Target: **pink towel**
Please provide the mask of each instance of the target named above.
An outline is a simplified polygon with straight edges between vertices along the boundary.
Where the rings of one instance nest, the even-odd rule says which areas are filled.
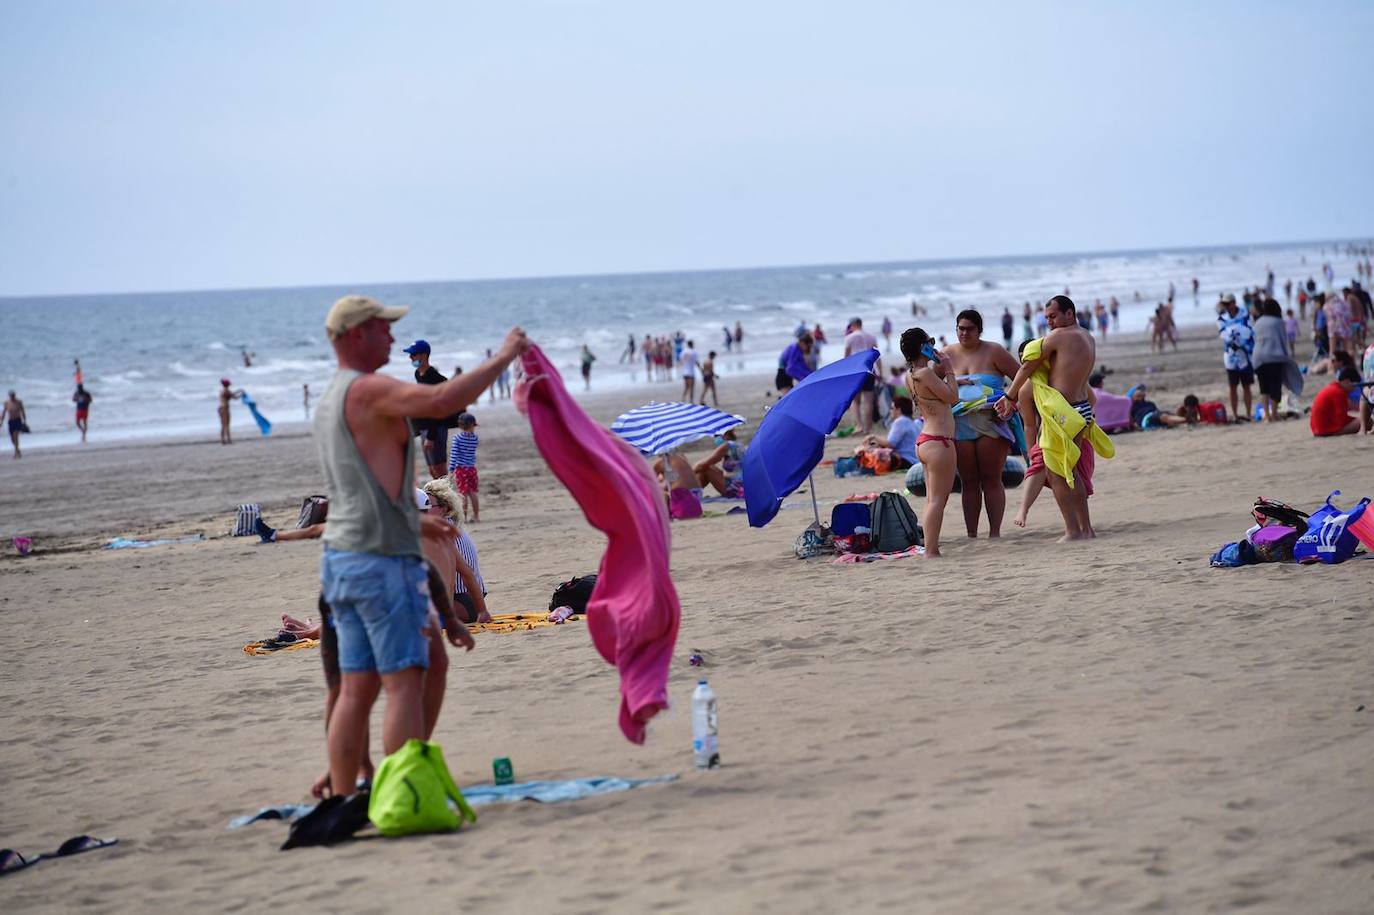
[[[532,346],[523,358],[525,376],[513,394],[517,406],[529,416],[535,442],[550,469],[577,501],[589,523],[610,538],[587,609],[587,625],[598,652],[620,670],[622,701],[618,723],[627,738],[636,743],[644,743],[647,720],[668,706],[667,681],[679,624],[680,605],[669,571],[669,522],[660,489],[645,460],[628,445],[589,418],[567,392],[559,373],[538,348]]]

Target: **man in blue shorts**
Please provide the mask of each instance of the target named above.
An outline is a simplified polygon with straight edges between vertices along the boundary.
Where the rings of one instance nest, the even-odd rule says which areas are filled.
[[[434,386],[407,384],[376,372],[388,362],[393,341],[390,325],[408,312],[406,307],[387,307],[365,296],[349,295],[334,302],[325,323],[339,366],[318,404],[313,426],[330,508],[321,567],[324,599],[332,608],[342,686],[328,723],[330,781],[335,794],[351,794],[366,746],[368,716],[380,690],[387,692],[382,735],[385,754],[396,752],[408,739],[424,737],[423,685],[428,660],[429,596],[414,499],[414,438],[408,417],[437,418],[452,415],[474,400],[528,344],[522,329],[512,328],[497,355],[473,370]],[[449,632],[450,642],[462,644],[459,632]]]

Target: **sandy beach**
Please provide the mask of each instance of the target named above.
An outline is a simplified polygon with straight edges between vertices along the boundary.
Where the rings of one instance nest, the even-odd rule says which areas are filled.
[[[313,442],[303,426],[262,440],[243,426],[229,449],[205,439],[52,448],[0,465],[0,616],[9,640],[0,685],[0,845],[37,853],[79,833],[120,838],[118,847],[37,866],[0,882],[0,910],[25,911],[662,912],[1368,912],[1374,909],[1374,820],[1367,811],[1374,745],[1374,688],[1370,680],[1374,562],[1213,570],[1208,555],[1246,530],[1253,498],[1263,494],[1312,510],[1335,488],[1345,505],[1374,492],[1374,437],[1313,440],[1305,420],[1117,435],[1117,458],[1099,463],[1092,509],[1099,540],[1059,547],[1060,522],[1050,493],[1000,541],[965,540],[956,496],[945,519],[945,560],[842,565],[794,559],[791,544],[812,513],[802,492],[762,531],[724,514],[673,524],[673,572],[684,610],[670,691],[676,707],[653,723],[646,746],[628,744],[616,726],[618,675],[596,655],[583,624],[479,637],[475,652],[454,657],[448,696],[436,735],[460,784],[490,781],[493,757],[510,756],[518,779],[680,774],[678,781],[566,804],[486,806],[476,827],[453,834],[278,852],[287,828],[269,821],[230,831],[227,821],[263,806],[301,801],[324,765],[322,680],[317,650],[250,658],[241,646],[274,633],[280,614],[314,615],[320,545],[227,537],[237,502],[261,502],[268,522],[291,527],[302,497],[322,488]],[[506,409],[482,414],[483,523],[473,527],[494,612],[542,611],[558,581],[595,570],[604,544],[534,451],[524,417]],[[1101,348],[1113,392],[1147,379],[1160,406],[1224,394],[1220,348],[1204,329],[1162,356],[1134,337]],[[695,650],[719,698],[723,769],[692,769],[688,699],[700,671],[686,661]],[[722,378],[722,405],[758,425],[768,378]],[[900,477],[837,479],[824,467],[814,476],[822,513],[851,493],[901,486]],[[598,420],[680,389],[661,383],[588,401]],[[100,550],[111,536],[174,538],[200,533],[205,541],[138,550]],[[20,559],[8,539],[33,536],[35,554]],[[852,450],[852,441],[831,439],[827,458]]]

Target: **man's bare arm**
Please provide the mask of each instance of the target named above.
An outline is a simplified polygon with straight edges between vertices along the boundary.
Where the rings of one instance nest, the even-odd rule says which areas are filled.
[[[529,343],[523,331],[517,327],[509,332],[499,352],[475,368],[438,385],[418,385],[375,374],[367,375],[355,382],[354,388],[368,408],[382,415],[401,417],[439,418],[452,415],[479,399],[481,394],[494,383],[508,364],[528,349]]]

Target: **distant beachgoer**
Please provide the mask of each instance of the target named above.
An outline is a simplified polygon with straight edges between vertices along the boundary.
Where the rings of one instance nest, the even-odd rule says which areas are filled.
[[[891,347],[891,338],[893,325],[889,317],[884,315],[881,326],[881,332],[884,338],[884,352],[889,352]]]
[[[956,459],[954,445],[955,425],[951,407],[959,402],[958,385],[948,356],[935,350],[931,336],[920,327],[912,327],[903,332],[898,345],[908,367],[906,382],[923,418],[923,427],[916,441],[916,454],[924,466],[927,491],[925,512],[923,516],[924,554],[927,559],[941,556],[939,539],[945,510],[956,472]]]
[[[702,373],[702,387],[700,404],[705,405],[708,390],[711,396],[713,406],[719,407],[716,385],[715,359],[717,355],[715,351],[709,351],[707,358],[701,367]]]
[[[731,352],[733,345],[733,337],[732,332],[728,325],[722,327],[724,349],[727,354]]]
[[[873,365],[873,366],[853,400],[853,406],[855,413],[855,427],[867,436],[873,428],[877,385],[881,375],[881,357]],[[863,329],[862,319],[854,316],[849,323],[849,329],[844,340],[844,356],[847,357],[877,348],[877,338]]]
[[[476,465],[476,452],[481,440],[475,430],[478,424],[472,413],[464,412],[458,416],[457,423],[459,432],[455,433],[447,464],[447,470],[453,482],[454,488],[462,499],[462,518],[478,524],[480,507],[479,502],[480,481]]]
[[[597,358],[590,350],[586,344],[583,343],[580,356],[581,374],[584,380],[584,386],[585,390],[590,390],[590,381],[592,364]]]
[[[1113,331],[1119,333],[1120,331],[1120,305],[1118,300],[1115,296],[1111,296],[1108,309]]]
[[[254,353],[250,353],[245,347],[241,347],[241,356],[244,367],[252,367],[253,362],[252,361],[256,354]]]
[[[1300,327],[1292,308],[1288,308],[1284,322],[1285,331],[1289,344],[1290,352],[1295,346]]]
[[[914,404],[911,398],[897,394],[893,399],[890,409],[889,424],[886,437],[867,435],[863,441],[863,449],[889,448],[897,459],[894,469],[907,469],[919,461],[916,451],[916,444],[920,429],[914,420]]]
[[[305,419],[308,421],[310,417],[311,395],[308,383],[303,385],[303,402]]]
[[[636,341],[633,334],[629,334],[626,348],[622,352],[618,362],[622,364],[628,361],[633,365],[635,358]]]
[[[0,411],[0,418],[7,419],[7,426],[13,448],[13,458],[19,460],[22,456],[20,445],[20,435],[28,431],[26,419],[26,411],[23,403],[17,396],[15,391],[10,390],[6,401]]]
[[[1006,498],[1001,475],[1015,438],[1005,422],[1000,422],[992,409],[979,409],[962,414],[955,419],[956,457],[961,487],[962,508],[968,537],[976,538],[981,514],[986,506],[990,538],[1000,537]],[[958,343],[945,352],[960,387],[978,385],[1000,392],[1021,367],[1009,351],[996,343],[980,340],[984,325],[982,315],[976,309],[966,309],[958,314],[956,321]]]
[[[1252,361],[1257,379],[1264,421],[1273,422],[1281,418],[1279,408],[1283,393],[1283,381],[1287,367],[1293,355],[1281,308],[1276,300],[1269,298],[1262,304],[1262,315],[1253,326],[1254,346]]]
[[[220,423],[220,444],[225,445],[233,444],[230,429],[231,420],[230,411],[230,404],[232,400],[236,400],[242,398],[242,391],[233,391],[230,386],[232,382],[227,378],[222,378],[218,398],[218,415]]]
[[[412,420],[413,427],[422,440],[422,449],[431,480],[445,477],[448,448],[448,422],[447,418],[433,419],[417,418]],[[410,358],[416,383],[423,385],[437,385],[449,380],[430,364],[431,346],[427,341],[420,339],[403,350]]]
[[[793,332],[794,338],[799,339],[804,335],[808,333],[806,322],[804,320],[800,320]]]
[[[1034,337],[1034,331],[1032,321],[1032,310],[1029,302],[1025,302],[1022,316],[1023,320],[1022,331],[1023,342],[1028,341]]]
[[[1230,397],[1231,415],[1238,422],[1252,417],[1252,386],[1254,382],[1253,365],[1251,355],[1255,348],[1254,334],[1247,315],[1238,308],[1234,294],[1228,292],[1223,295],[1218,306],[1218,328],[1224,351],[1223,355]],[[1243,388],[1245,411],[1242,415],[1238,410],[1237,387]]]
[[[735,430],[731,428],[715,439],[716,447],[710,455],[695,464],[692,468],[700,487],[712,486],[720,496],[731,498],[743,498],[742,465],[745,449],[737,440]]]
[[[1291,304],[1292,296],[1293,283],[1291,278],[1286,279],[1284,284],[1285,304]]]
[[[1033,337],[1043,337],[1047,335],[1049,330],[1049,324],[1045,312],[1044,306],[1038,306],[1035,317],[1035,333]]]
[[[997,413],[1005,419],[1016,409],[1017,398],[1034,373],[1043,366],[1048,372],[1047,399],[1061,399],[1062,408],[1055,412],[1049,404],[1050,416],[1040,411],[1039,424],[1043,428],[1047,422],[1061,423],[1067,411],[1077,412],[1086,424],[1074,439],[1081,453],[1077,466],[1065,469],[1075,477],[1075,485],[1070,486],[1067,478],[1051,468],[1050,462],[1046,460],[1047,478],[1065,523],[1063,542],[1095,537],[1087,501],[1095,463],[1093,439],[1101,435],[1099,429],[1094,434],[1095,421],[1092,392],[1087,382],[1095,364],[1096,349],[1092,334],[1077,326],[1074,302],[1066,296],[1055,296],[1046,303],[1045,314],[1053,329],[1040,346],[1038,358],[1025,359],[1005,396],[997,402]]]
[[[1314,399],[1310,416],[1310,428],[1314,436],[1321,437],[1355,434],[1361,429],[1361,419],[1350,414],[1350,395],[1360,383],[1360,374],[1352,368],[1342,368],[1334,380],[1321,389]]]
[[[321,566],[324,600],[331,606],[343,683],[329,720],[328,740],[332,786],[336,794],[351,793],[365,748],[368,717],[380,687],[388,698],[382,726],[385,753],[396,752],[409,739],[425,736],[424,682],[431,651],[427,635],[430,602],[413,493],[414,443],[408,417],[444,418],[472,402],[528,344],[522,329],[512,328],[496,357],[460,377],[438,385],[411,385],[377,372],[388,360],[393,342],[391,323],[407,314],[407,308],[388,308],[365,296],[347,295],[334,303],[324,323],[338,360],[338,370],[320,400],[313,426],[330,507]],[[451,643],[472,645],[462,629],[448,629]]]
[[[744,331],[741,323],[737,320],[734,330],[734,341],[736,351],[742,352],[743,348]]]
[[[511,369],[509,365],[505,365],[496,377],[495,388],[497,393],[501,399],[509,399],[511,395]],[[488,359],[492,358],[490,349],[487,349]]]
[[[790,390],[795,383],[802,380],[812,373],[807,357],[813,344],[812,338],[807,334],[795,342],[787,346],[779,356],[777,373],[775,379],[775,387],[780,391]]]
[[[683,383],[682,400],[688,403],[694,402],[697,371],[699,364],[699,355],[694,348],[694,340],[688,340],[680,360],[681,371]]]
[[[81,434],[82,444],[86,443],[87,439],[89,409],[93,398],[91,394],[85,389],[83,384],[78,382],[72,400],[75,405],[75,423]]]
[[[1004,308],[1004,312],[1001,319],[1002,333],[1004,341],[1004,347],[1010,349],[1013,340],[1015,320],[1008,306]]]

